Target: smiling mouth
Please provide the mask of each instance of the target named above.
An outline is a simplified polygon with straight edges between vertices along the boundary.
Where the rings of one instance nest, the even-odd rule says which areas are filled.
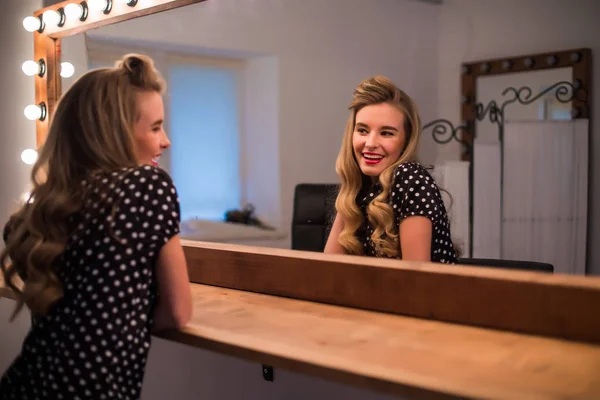
[[[362,153],[363,158],[366,164],[371,165],[378,164],[384,157],[385,156],[373,153]]]
[[[159,160],[161,155],[160,155],[153,157],[151,160],[152,165],[157,166],[159,166]]]

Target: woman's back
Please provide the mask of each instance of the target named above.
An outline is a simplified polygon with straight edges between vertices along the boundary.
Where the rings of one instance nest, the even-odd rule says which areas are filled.
[[[82,184],[85,195],[83,207],[67,221],[69,233],[64,251],[53,264],[53,268],[62,285],[64,294],[46,316],[36,319],[24,343],[22,352],[4,376],[0,384],[1,398],[62,398],[65,389],[78,397],[133,399],[139,398],[147,356],[150,347],[153,312],[157,293],[155,267],[159,249],[179,231],[179,206],[176,191],[168,175],[157,167],[142,166],[111,173],[99,173]]]

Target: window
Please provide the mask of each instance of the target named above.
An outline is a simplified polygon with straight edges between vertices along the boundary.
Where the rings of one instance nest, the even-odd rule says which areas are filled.
[[[170,135],[172,143],[171,152],[171,173],[179,191],[183,219],[192,218],[215,220],[223,220],[225,210],[240,207],[240,188],[239,109],[239,99],[236,70],[195,64],[170,64],[169,69],[169,111]]]

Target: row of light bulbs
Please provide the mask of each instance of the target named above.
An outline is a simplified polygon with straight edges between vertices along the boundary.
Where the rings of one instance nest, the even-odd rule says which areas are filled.
[[[55,25],[60,27],[64,25],[66,18],[72,19],[76,18],[83,22],[87,19],[88,11],[88,7],[94,10],[98,10],[107,13],[112,7],[112,0],[90,0],[79,3],[69,3],[63,8],[56,10],[47,10],[38,17],[30,16],[26,17],[23,21],[24,28],[29,32],[37,31],[41,33],[45,29],[46,24]],[[25,61],[22,65],[22,70],[26,75],[31,76],[37,75],[41,77],[46,73],[46,65],[44,59],[38,61],[30,60]],[[24,114],[27,119],[32,120],[45,119],[47,111],[45,103],[38,104],[40,105],[32,104],[24,108]],[[26,164],[33,164],[37,159],[37,151],[33,149],[26,149],[21,154],[22,161]],[[68,62],[61,62],[60,77],[67,78],[72,77],[75,71],[73,65]],[[127,1],[129,5],[133,1]]]
[[[30,32],[37,31],[41,33],[45,29],[46,24],[53,25],[60,27],[64,26],[66,19],[77,19],[84,22],[88,16],[89,10],[100,11],[108,15],[112,9],[113,2],[122,2],[131,7],[137,6],[138,0],[86,0],[79,3],[69,3],[63,9],[62,7],[56,10],[47,10],[38,17],[30,16],[26,17],[23,21],[23,25],[26,30]]]
[[[88,14],[88,10],[93,10],[100,11],[108,15],[112,9],[113,1],[119,1],[131,7],[137,6],[138,0],[86,0],[79,3],[70,3],[56,10],[47,10],[38,17],[30,16],[26,17],[23,21],[24,28],[29,32],[37,31],[41,33],[45,29],[46,24],[55,25],[59,27],[63,26],[67,18],[71,19],[76,18],[82,21],[86,21]],[[40,77],[44,75],[46,71],[45,61],[43,59],[38,61],[29,60],[24,62],[22,66],[23,72],[29,76],[39,75]],[[31,120],[44,119],[47,111],[44,103],[37,105],[29,105],[25,108],[24,113],[25,117]],[[68,78],[74,75],[74,66],[70,63],[62,61],[60,75],[64,78]]]
[[[87,0],[76,3],[69,3],[64,8],[60,8],[56,10],[47,10],[38,17],[30,16],[26,17],[23,21],[23,27],[29,32],[43,32],[46,25],[54,25],[60,27],[64,26],[66,19],[77,19],[83,22],[87,19],[89,10],[99,11],[108,14],[112,11],[113,1],[120,1],[131,7],[137,6],[138,0]],[[41,77],[46,73],[46,62],[42,59],[38,61],[31,60],[25,61],[22,65],[22,70],[26,75],[31,76],[37,75]],[[46,104],[42,103],[38,105],[34,104],[27,106],[24,110],[25,117],[30,120],[44,120],[47,113]],[[33,164],[37,159],[37,151],[33,149],[26,149],[21,154],[22,161],[27,164]],[[60,74],[62,78],[68,78],[74,75],[74,66],[68,62],[62,62]]]

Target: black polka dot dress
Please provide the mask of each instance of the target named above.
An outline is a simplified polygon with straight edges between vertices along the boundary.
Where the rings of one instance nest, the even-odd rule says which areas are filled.
[[[454,264],[458,261],[451,237],[450,225],[445,207],[440,191],[433,178],[423,166],[414,162],[400,164],[394,172],[389,202],[393,209],[397,227],[404,218],[411,216],[424,216],[432,221],[431,262]],[[363,245],[364,254],[370,256],[379,256],[371,239],[373,228],[367,220],[367,206],[382,190],[381,185],[378,183],[358,194],[357,201],[362,211],[364,218],[363,226],[357,231],[356,236]]]
[[[70,235],[64,252],[53,265],[64,289],[64,297],[54,305],[48,315],[34,320],[31,330],[26,337],[20,354],[2,377],[0,383],[0,399],[139,399],[148,352],[150,348],[153,310],[157,296],[155,266],[160,247],[179,232],[180,215],[177,194],[170,178],[165,172],[155,167],[144,166],[111,173],[99,174],[83,183],[87,192],[84,208],[69,220]]]

